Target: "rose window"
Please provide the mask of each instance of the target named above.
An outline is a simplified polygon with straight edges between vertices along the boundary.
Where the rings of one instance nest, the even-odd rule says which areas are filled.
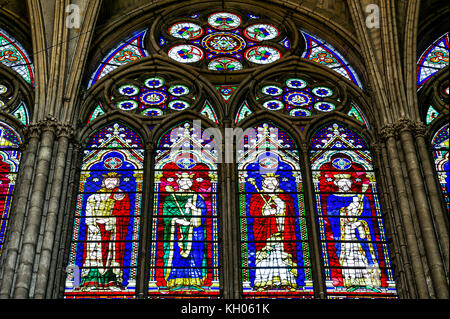
[[[341,103],[337,89],[331,88],[331,85],[327,85],[321,84],[314,80],[306,77],[291,77],[281,81],[264,83],[257,90],[256,99],[264,108],[275,111],[281,111],[288,114],[293,117],[309,117],[315,114],[330,112],[336,109]]]
[[[114,106],[119,109],[125,111],[132,111],[145,116],[160,116],[171,112],[184,110],[190,107],[194,101],[192,89],[188,85],[180,83],[176,80],[172,80],[167,77],[155,76],[146,76],[139,80],[128,81],[118,84],[113,87],[111,100]]]
[[[227,12],[218,12],[206,14],[197,14],[188,18],[180,19],[167,28],[162,28],[160,36],[160,46],[167,50],[168,57],[179,62],[194,65],[204,65],[209,71],[236,71],[251,67],[273,63],[281,58],[288,50],[290,46],[284,30],[281,30],[271,23],[267,23],[256,16],[250,14],[244,18],[238,14]]]

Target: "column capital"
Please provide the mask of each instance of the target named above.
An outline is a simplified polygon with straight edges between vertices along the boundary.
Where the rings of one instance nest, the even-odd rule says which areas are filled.
[[[380,138],[384,141],[385,141],[392,137],[396,137],[396,128],[394,124],[392,123],[385,125],[381,128],[379,132]]]

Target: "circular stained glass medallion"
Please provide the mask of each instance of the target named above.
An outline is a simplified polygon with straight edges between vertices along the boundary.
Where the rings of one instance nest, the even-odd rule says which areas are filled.
[[[169,93],[174,96],[180,96],[187,95],[190,91],[188,87],[184,85],[181,85],[177,84],[179,85],[174,85],[169,88]]]
[[[262,91],[263,94],[274,96],[278,96],[282,94],[283,92],[283,91],[280,87],[273,85],[267,85],[269,86],[264,86],[261,91]]]
[[[133,96],[138,94],[139,93],[139,89],[137,86],[129,84],[125,85],[124,85],[120,87],[119,86],[118,92],[123,95],[128,96]]]
[[[7,87],[4,85],[0,85],[0,94],[3,94],[8,91]]]
[[[168,56],[176,61],[183,63],[194,63],[200,61],[204,56],[204,55],[203,51],[199,48],[193,45],[179,45],[172,48],[168,51]]]
[[[203,38],[201,43],[205,50],[211,53],[219,55],[228,54],[236,54],[242,51],[246,47],[246,43],[244,39],[240,36],[236,34],[228,32],[216,32],[208,35]]]
[[[258,42],[266,40],[270,40],[276,38],[279,34],[279,32],[277,28],[271,25],[267,24],[255,24],[248,27],[244,30],[244,35],[249,39],[253,41]]]
[[[142,115],[153,117],[151,116],[159,116],[163,115],[163,114],[162,110],[153,108],[149,108],[141,112]]]
[[[163,81],[165,80],[159,77],[152,77],[147,79],[144,82],[145,86],[152,89],[157,88],[159,88],[163,86],[165,82]]]
[[[244,53],[245,58],[249,61],[253,63],[260,64],[268,64],[272,63],[281,58],[281,53],[276,49],[272,47],[266,46],[257,46],[249,49]]]
[[[170,102],[168,105],[168,107],[174,110],[180,111],[190,107],[190,104],[187,102],[179,100],[177,100]]]
[[[294,106],[306,106],[312,103],[313,99],[313,97],[307,93],[294,91],[295,92],[289,92],[284,95],[284,100],[288,103]]]
[[[141,102],[142,103],[146,105],[155,106],[164,104],[167,100],[168,99],[167,95],[163,92],[159,91],[148,91],[148,92],[141,94],[139,98]]]
[[[308,110],[303,109],[299,108],[298,109],[294,109],[290,112],[290,116],[297,117],[307,117],[311,116],[311,112]]]
[[[284,106],[284,105],[281,101],[277,100],[270,100],[263,103],[263,107],[264,107],[270,110],[279,110],[283,108]]]
[[[297,78],[291,78],[286,81],[286,85],[288,88],[297,89],[301,89],[306,87],[307,86],[307,82],[304,80]]]
[[[193,40],[198,38],[202,36],[203,34],[203,29],[198,25],[194,23],[183,22],[181,23],[177,23],[173,25],[169,28],[169,34],[174,37],[183,39],[188,40]]]
[[[121,101],[116,104],[119,109],[127,111],[135,109],[138,107],[138,102],[137,102],[133,100],[124,100],[126,101]]]
[[[231,30],[236,28],[240,26],[242,21],[240,17],[237,15],[231,13],[223,12],[220,12],[212,14],[208,17],[208,24],[212,27],[219,30]]]
[[[335,109],[335,105],[331,103],[327,102],[319,102],[314,105],[314,107],[315,109],[323,112],[329,112],[334,110]]]
[[[317,96],[322,98],[331,96],[333,95],[333,91],[330,89],[326,87],[317,87],[312,90],[313,94]]]
[[[270,47],[262,46],[258,46],[249,49],[245,51],[244,55],[246,59],[253,63],[260,64],[268,64],[280,59],[281,57],[281,53],[277,49]]]
[[[211,60],[211,61],[208,65],[208,69],[214,71],[234,71],[241,70],[243,67],[241,63],[236,59],[227,57],[220,57],[222,58],[218,58]]]

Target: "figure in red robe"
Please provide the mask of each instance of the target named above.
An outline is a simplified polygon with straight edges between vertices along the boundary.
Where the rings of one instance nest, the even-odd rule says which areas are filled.
[[[260,193],[256,193],[251,196],[249,212],[253,218],[253,232],[256,246],[255,275],[253,286],[257,291],[263,291],[273,289],[286,289],[294,291],[297,287],[297,276],[296,235],[294,225],[294,202],[292,197],[288,194],[283,194],[283,190],[279,188],[279,176],[271,173],[262,176],[261,188]]]
[[[82,290],[102,289],[106,288],[113,291],[118,291],[123,289],[122,284],[125,247],[125,243],[129,221],[130,209],[130,200],[129,195],[125,193],[118,187],[120,183],[120,175],[114,172],[111,172],[103,176],[102,188],[96,193],[88,197],[87,201],[85,222],[87,226],[86,244],[83,256],[83,265],[81,283]]]

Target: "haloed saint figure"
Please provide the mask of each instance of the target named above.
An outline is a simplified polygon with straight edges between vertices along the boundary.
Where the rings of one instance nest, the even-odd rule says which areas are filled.
[[[258,193],[253,194],[250,199],[250,215],[254,217],[253,230],[255,240],[256,248],[255,275],[254,286],[256,290],[261,291],[277,288],[292,290],[297,289],[297,275],[296,252],[294,217],[294,205],[293,198],[288,194],[283,194],[283,190],[279,188],[280,183],[279,176],[272,173],[265,174],[267,175],[262,175],[261,188]]]
[[[98,192],[88,197],[87,201],[85,222],[87,226],[86,242],[83,257],[83,267],[81,281],[81,289],[85,291],[97,289],[108,289],[114,291],[119,291],[123,289],[122,284],[122,271],[124,262],[125,242],[129,222],[130,208],[130,199],[128,194],[119,189],[121,176],[113,171],[101,176],[103,176],[101,188]]]
[[[175,192],[172,187],[166,185],[166,191],[170,192],[164,201],[162,211],[164,226],[164,274],[168,290],[190,289],[202,291],[206,277],[205,262],[205,241],[204,218],[207,214],[207,210],[205,202],[202,196],[194,192],[192,188],[195,173],[183,172],[176,174],[176,182],[178,190]]]

